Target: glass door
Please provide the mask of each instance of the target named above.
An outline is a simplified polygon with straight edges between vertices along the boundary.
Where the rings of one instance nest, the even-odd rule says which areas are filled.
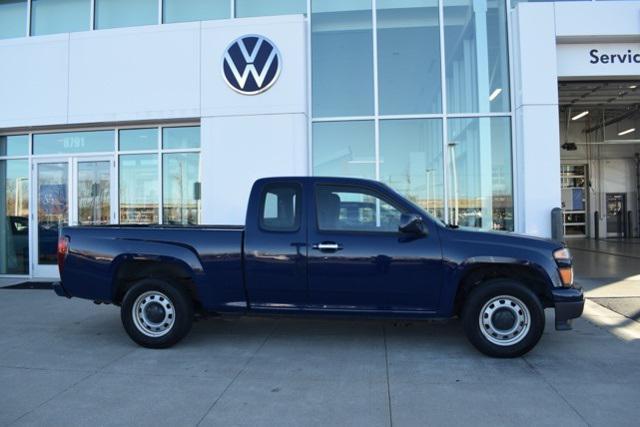
[[[42,161],[34,164],[34,198],[36,205],[34,222],[36,226],[33,235],[34,240],[33,269],[32,275],[40,277],[58,277],[56,253],[59,228],[69,223],[69,208],[70,190],[69,185],[70,163],[67,159],[50,162]]]
[[[74,185],[75,192],[74,197],[75,204],[74,209],[74,217],[71,223],[79,225],[106,225],[111,223],[113,218],[112,181],[112,159],[78,159],[75,164]]]
[[[52,160],[37,160],[33,167],[34,198],[36,205],[34,222],[37,226],[33,235],[33,277],[54,278],[58,277],[56,250],[59,231],[63,225],[106,225],[115,221],[115,196],[112,190],[114,185],[114,161],[112,157],[101,157],[99,158],[68,158]]]

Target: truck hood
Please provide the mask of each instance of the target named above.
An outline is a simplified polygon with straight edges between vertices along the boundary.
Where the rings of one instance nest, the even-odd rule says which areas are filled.
[[[511,232],[482,230],[469,227],[463,227],[455,228],[447,227],[447,233],[450,238],[459,241],[481,242],[494,245],[517,246],[547,251],[551,252],[557,249],[564,247],[564,243],[551,239],[538,237]]]

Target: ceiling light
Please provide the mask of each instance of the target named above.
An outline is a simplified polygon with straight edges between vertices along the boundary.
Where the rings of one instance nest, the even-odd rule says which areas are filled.
[[[489,101],[493,101],[502,91],[502,88],[498,88],[494,90],[489,97]]]
[[[629,89],[636,89],[637,87],[637,85],[631,85],[630,84]]]
[[[635,132],[636,129],[635,128],[632,128],[625,130],[618,133],[618,136],[621,136]]]
[[[584,111],[572,117],[571,120],[575,121],[589,114],[589,111],[587,110]]]

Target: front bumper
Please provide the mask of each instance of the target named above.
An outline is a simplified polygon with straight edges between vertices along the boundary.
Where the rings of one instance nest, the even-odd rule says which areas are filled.
[[[582,316],[584,305],[584,296],[581,288],[573,287],[567,288],[557,288],[552,291],[555,308],[555,326],[556,330],[570,330],[572,319]]]
[[[66,291],[63,286],[61,282],[57,281],[59,282],[54,282],[52,283],[52,287],[54,291],[57,295],[62,297],[71,298],[71,297]]]

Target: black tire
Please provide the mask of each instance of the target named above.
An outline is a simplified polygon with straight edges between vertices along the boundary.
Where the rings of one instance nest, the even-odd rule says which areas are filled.
[[[126,293],[121,304],[121,319],[125,330],[131,339],[139,345],[149,348],[166,348],[171,347],[187,335],[191,328],[194,316],[193,303],[185,288],[157,279],[144,279],[134,284]],[[138,306],[137,310],[138,314],[135,319],[133,313],[134,305]],[[159,322],[154,324],[152,320]],[[145,316],[141,315],[144,310]]]
[[[462,312],[463,326],[468,339],[479,351],[491,357],[504,358],[510,358],[522,356],[532,349],[539,341],[544,331],[545,325],[544,309],[537,295],[518,281],[510,279],[492,279],[477,285],[466,298]],[[497,325],[508,328],[503,329]],[[521,310],[520,304],[524,305]]]

